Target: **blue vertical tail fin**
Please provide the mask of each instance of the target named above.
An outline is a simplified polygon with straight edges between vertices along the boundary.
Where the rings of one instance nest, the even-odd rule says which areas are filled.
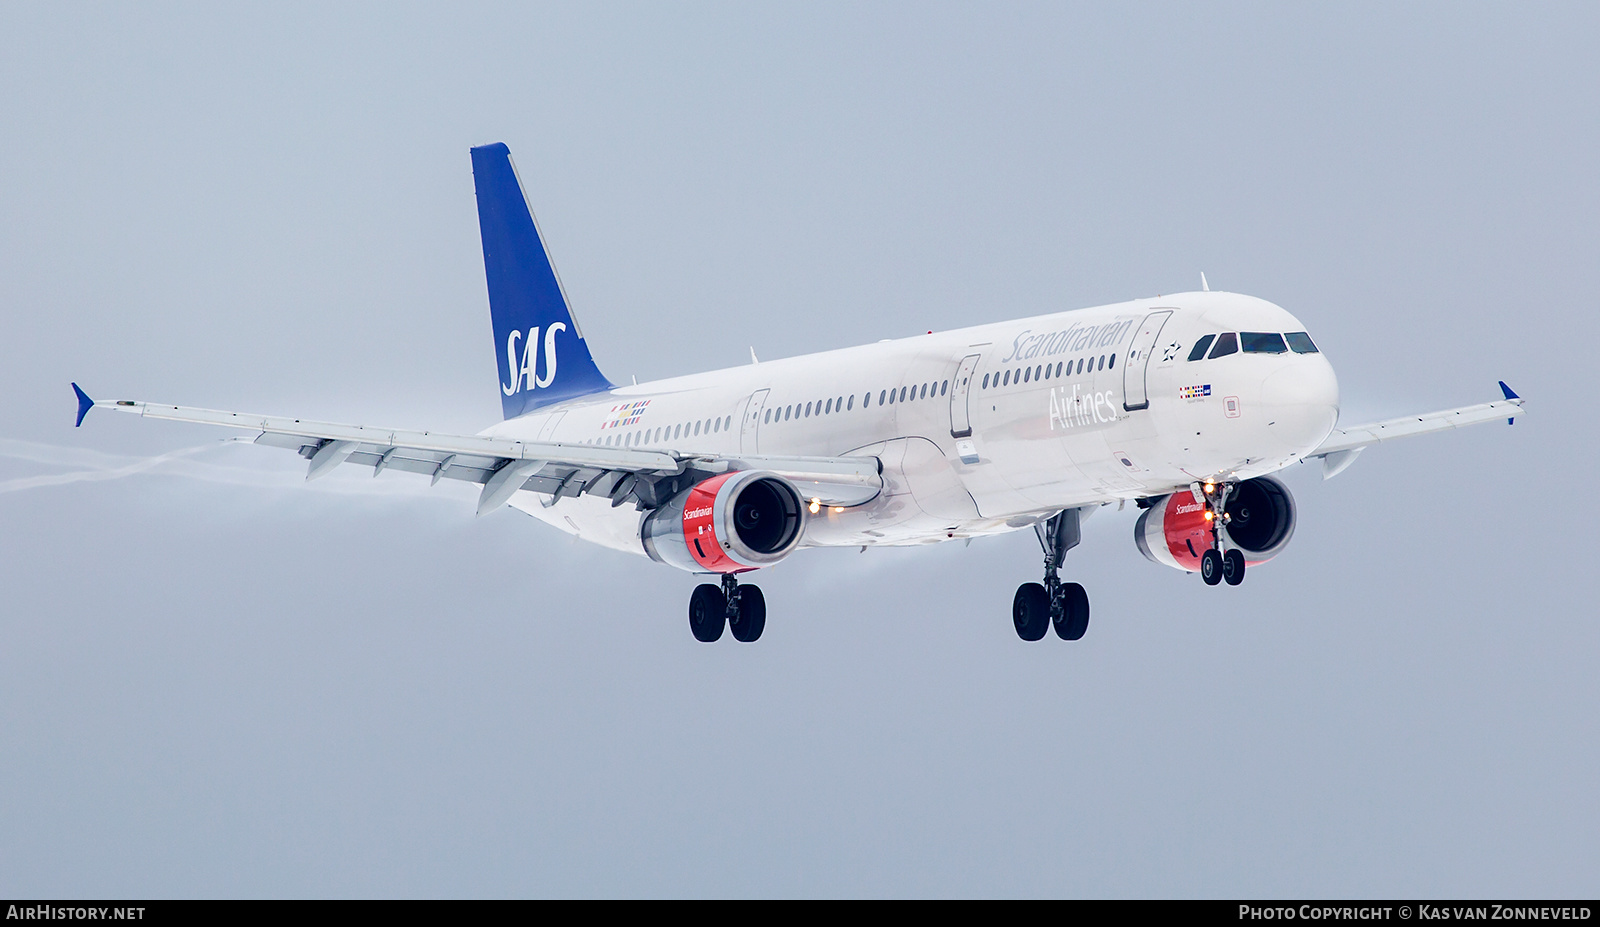
[[[595,364],[566,299],[505,143],[471,148],[475,186],[504,417],[509,419],[560,401],[613,388]]]

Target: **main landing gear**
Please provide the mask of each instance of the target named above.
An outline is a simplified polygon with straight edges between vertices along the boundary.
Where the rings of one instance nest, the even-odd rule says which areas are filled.
[[[1013,620],[1018,636],[1026,641],[1036,641],[1044,637],[1048,629],[1053,627],[1057,636],[1065,640],[1079,640],[1084,636],[1089,622],[1090,610],[1087,594],[1079,583],[1061,583],[1058,570],[1067,552],[1081,542],[1080,511],[1075,508],[1062,511],[1034,529],[1044,551],[1045,571],[1043,583],[1025,583],[1018,588],[1013,603]]]
[[[1200,570],[1202,578],[1207,585],[1216,585],[1224,580],[1230,585],[1238,585],[1244,581],[1246,564],[1242,552],[1236,548],[1224,549],[1222,529],[1231,520],[1225,509],[1228,497],[1233,489],[1233,484],[1198,483],[1191,485],[1191,492],[1196,500],[1206,506],[1206,517],[1212,537],[1211,546],[1201,555]]]
[[[759,587],[752,585],[739,586],[735,574],[722,574],[720,587],[709,583],[699,585],[691,595],[689,607],[689,621],[692,633],[700,642],[713,642],[721,638],[725,626],[730,629],[735,639],[741,642],[755,642],[761,635],[765,627],[766,609],[764,596]]]

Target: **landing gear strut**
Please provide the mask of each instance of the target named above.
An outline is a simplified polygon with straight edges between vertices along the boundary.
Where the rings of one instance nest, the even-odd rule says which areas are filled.
[[[735,639],[741,642],[755,642],[761,635],[765,627],[766,609],[764,595],[758,586],[750,585],[740,586],[734,574],[722,574],[720,587],[709,583],[699,585],[691,596],[689,607],[689,623],[694,637],[701,642],[713,642],[721,638],[725,626],[731,631]]]
[[[1233,489],[1233,484],[1196,483],[1191,486],[1191,492],[1199,502],[1206,506],[1206,515],[1212,537],[1211,546],[1201,556],[1200,571],[1204,582],[1209,585],[1216,585],[1224,580],[1230,585],[1239,585],[1244,579],[1246,566],[1243,554],[1237,547],[1224,550],[1223,529],[1230,519],[1226,511],[1227,500]]]
[[[1067,553],[1081,541],[1080,510],[1073,508],[1062,511],[1034,529],[1044,551],[1045,571],[1043,583],[1026,583],[1019,587],[1013,601],[1013,620],[1016,631],[1023,640],[1034,641],[1041,639],[1052,626],[1058,637],[1069,641],[1083,638],[1088,625],[1090,612],[1087,594],[1079,583],[1062,583],[1058,571]]]

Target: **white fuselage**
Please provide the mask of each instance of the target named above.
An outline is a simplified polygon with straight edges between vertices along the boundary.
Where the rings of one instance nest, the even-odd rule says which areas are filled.
[[[866,505],[822,509],[810,519],[803,542],[810,547],[924,543],[1011,530],[1065,508],[1159,495],[1202,479],[1248,480],[1302,459],[1328,436],[1338,417],[1338,388],[1332,368],[1321,353],[1240,353],[1189,362],[1190,349],[1202,335],[1226,332],[1300,333],[1305,327],[1281,307],[1253,297],[1217,292],[1194,292],[960,329],[616,388],[500,423],[483,433],[519,439],[662,449],[718,455],[875,456],[883,463],[884,490]],[[547,507],[548,495],[519,491],[512,505],[583,539],[641,554],[639,512],[591,495],[565,498]]]

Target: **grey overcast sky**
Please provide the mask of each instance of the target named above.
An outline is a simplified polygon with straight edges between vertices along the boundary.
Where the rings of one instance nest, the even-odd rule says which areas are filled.
[[[1600,174],[1600,8],[1593,4],[1328,4],[5,4],[0,19],[0,742],[0,895],[77,896],[1238,896],[1590,895],[1600,872],[1599,634],[1592,594]],[[1235,590],[1145,562],[1131,541],[1132,511],[1096,513],[1066,572],[1090,588],[1094,623],[1080,645],[1019,643],[1007,617],[1012,590],[1041,569],[1031,535],[911,551],[805,552],[762,576],[771,618],[758,646],[695,644],[685,624],[690,575],[566,540],[515,511],[474,518],[472,489],[348,471],[307,487],[301,462],[282,451],[219,443],[213,430],[97,414],[73,431],[71,379],[93,394],[377,424],[475,432],[499,415],[467,147],[509,143],[598,361],[615,381],[668,375],[921,332],[1196,288],[1198,281],[1274,300],[1302,318],[1339,371],[1347,422],[1487,401],[1503,377],[1530,400],[1520,421],[1375,448],[1335,481],[1290,470],[1302,520],[1290,549]]]

